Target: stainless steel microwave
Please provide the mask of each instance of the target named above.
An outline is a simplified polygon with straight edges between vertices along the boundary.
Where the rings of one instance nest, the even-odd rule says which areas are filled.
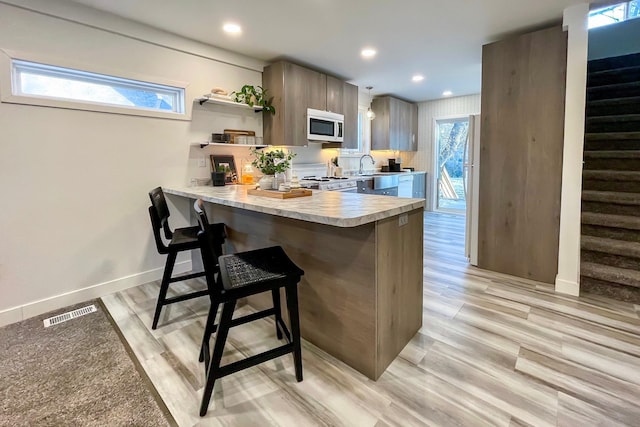
[[[311,109],[307,109],[307,139],[311,141],[343,142],[344,115],[321,110]]]

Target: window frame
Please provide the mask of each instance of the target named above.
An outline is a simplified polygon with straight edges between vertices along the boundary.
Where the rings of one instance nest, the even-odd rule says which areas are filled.
[[[7,103],[107,113],[179,120],[191,120],[191,109],[188,100],[188,83],[173,81],[160,78],[119,72],[107,69],[97,69],[96,67],[56,60],[39,55],[13,52],[0,49],[0,102]],[[179,104],[180,112],[169,111],[135,106],[123,106],[105,103],[26,94],[22,93],[17,85],[18,79],[14,71],[19,65],[16,61],[38,64],[42,64],[43,67],[54,67],[71,70],[69,75],[74,76],[73,72],[77,72],[76,76],[83,74],[87,75],[86,81],[93,80],[108,82],[110,78],[114,81],[121,80],[125,84],[140,88],[150,88],[155,86],[159,88],[174,88],[180,92],[176,100]],[[140,82],[140,86],[136,86],[136,82]],[[62,75],[64,70],[60,70]]]

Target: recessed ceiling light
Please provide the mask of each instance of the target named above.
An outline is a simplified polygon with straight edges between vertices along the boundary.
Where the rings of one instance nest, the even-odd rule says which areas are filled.
[[[228,33],[233,34],[239,34],[242,32],[242,28],[238,24],[232,23],[227,23],[223,25],[223,30]]]
[[[412,81],[415,82],[419,82],[424,80],[424,76],[420,75],[415,75],[412,77]]]
[[[451,96],[453,93],[451,91],[447,90],[448,91],[444,91],[442,95],[446,97]]]
[[[365,58],[370,58],[374,57],[377,53],[378,52],[374,49],[370,48],[366,48],[361,51],[361,56]]]

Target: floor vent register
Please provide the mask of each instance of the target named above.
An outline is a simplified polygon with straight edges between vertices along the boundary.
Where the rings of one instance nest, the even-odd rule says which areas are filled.
[[[97,311],[95,304],[85,307],[81,308],[65,313],[45,319],[44,320],[44,326],[45,328],[59,324]]]

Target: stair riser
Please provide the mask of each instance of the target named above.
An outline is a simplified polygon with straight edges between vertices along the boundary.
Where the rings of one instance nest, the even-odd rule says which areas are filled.
[[[581,262],[591,262],[617,267],[640,271],[640,260],[638,259],[600,252],[596,252],[587,250],[581,250]]]
[[[626,286],[581,276],[580,291],[581,296],[592,294],[604,296],[620,301],[624,301],[637,304],[640,304],[640,289],[633,287]]]
[[[587,101],[591,101],[607,99],[631,97],[634,96],[640,96],[640,85],[628,84],[612,87],[610,86],[605,86],[590,88],[587,89]]]
[[[581,234],[586,235],[617,240],[635,242],[640,242],[640,230],[633,230],[601,226],[585,224],[581,224]]]
[[[591,105],[587,104],[586,112],[588,117],[603,116],[611,115],[634,114],[640,114],[640,104],[633,102],[625,103],[627,102],[619,104],[611,105]]]
[[[640,120],[635,121],[621,121],[599,122],[593,122],[591,123],[587,122],[586,128],[586,132],[591,133],[597,133],[620,132],[636,132],[640,131]]]
[[[588,71],[590,72],[601,71],[640,65],[640,54],[631,54],[627,55],[607,58],[589,61],[588,66]]]
[[[582,212],[588,212],[601,213],[617,215],[623,215],[636,216],[640,217],[640,206],[634,205],[624,205],[609,203],[598,202],[588,201],[582,201]]]
[[[640,81],[640,68],[633,68],[635,69],[619,70],[605,74],[596,75],[592,74],[588,75],[587,87],[593,87],[607,85]]]
[[[585,150],[590,150],[599,151],[606,150],[604,151],[627,150],[640,150],[640,140],[590,140],[586,139],[585,142]]]
[[[631,171],[640,171],[640,158],[625,159],[617,158],[585,158],[583,168],[586,170],[608,170]]]
[[[587,179],[583,179],[583,190],[609,191],[622,192],[627,192],[640,193],[640,181],[610,181]]]

